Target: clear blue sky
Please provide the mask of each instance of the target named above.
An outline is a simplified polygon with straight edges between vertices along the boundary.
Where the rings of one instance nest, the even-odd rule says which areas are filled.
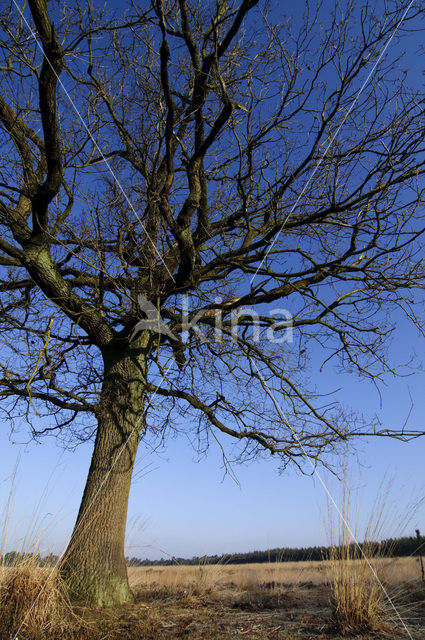
[[[128,527],[128,554],[140,557],[191,556],[263,549],[281,546],[307,546],[326,543],[327,497],[317,476],[306,477],[289,470],[280,476],[275,461],[270,458],[234,469],[239,485],[228,476],[223,479],[220,452],[212,446],[207,457],[198,461],[184,437],[169,441],[165,451],[155,454],[140,450],[131,492]],[[19,462],[13,495],[8,548],[19,548],[35,521],[37,530],[42,530],[41,545],[44,551],[60,552],[65,546],[76,516],[90,460],[91,444],[82,445],[74,452],[65,452],[55,444],[54,439],[45,439],[42,444],[10,444],[5,423],[0,438],[1,452],[0,493],[1,504],[5,505],[11,484],[10,478],[15,462]],[[401,531],[406,505],[425,495],[423,468],[425,456],[425,437],[408,444],[385,439],[358,442],[357,453],[348,456],[351,487],[360,489],[360,511],[367,519],[385,475],[394,479],[388,505],[399,521],[396,526],[388,526],[384,535],[398,535]],[[371,413],[378,412],[384,424],[395,426],[405,423],[413,396],[414,406],[408,423],[413,427],[425,425],[425,374],[417,375],[392,382],[383,393],[383,410],[379,410],[380,399],[371,385],[360,385],[346,376],[340,397],[345,402],[351,399],[354,406],[362,406]],[[411,332],[402,330],[395,347],[405,354],[413,346],[419,346]],[[411,535],[416,527],[425,532],[425,508],[420,507],[404,533]],[[337,482],[319,470],[321,476],[337,500],[338,494]],[[16,442],[24,440],[24,431],[13,436]]]
[[[184,437],[169,441],[165,451],[153,453],[140,448],[129,504],[128,555],[152,558],[238,552],[282,546],[307,546],[326,543],[327,497],[317,476],[306,477],[289,470],[279,476],[276,462],[270,458],[233,469],[239,485],[228,475],[224,479],[220,452],[212,445],[207,457],[198,460]],[[13,502],[9,519],[8,548],[20,548],[26,535],[31,543],[37,535],[31,533],[32,525],[40,533],[42,551],[61,552],[66,545],[77,513],[90,461],[91,444],[80,445],[74,452],[62,450],[53,439],[44,439],[41,445],[28,441],[25,425],[9,438],[9,426],[5,421],[0,430],[0,499],[2,507],[6,504],[10,489],[13,467],[18,464],[16,482],[12,490]],[[407,444],[383,439],[358,442],[357,453],[347,454],[352,487],[362,487],[361,512],[367,516],[372,508],[374,499],[385,474],[393,478],[393,491],[389,499],[398,505],[401,523],[407,503],[424,495],[425,481],[423,466],[425,458],[425,437]],[[378,413],[384,426],[396,428],[405,422],[413,401],[413,407],[408,424],[411,428],[425,429],[425,373],[418,372],[408,378],[388,379],[386,388],[382,389],[382,401],[374,388],[368,383],[361,384],[351,376],[336,376],[328,369],[325,375],[313,370],[313,377],[330,390],[341,387],[337,399],[371,415]],[[423,360],[425,342],[404,323],[400,323],[393,347],[394,360],[407,360],[413,350]],[[413,534],[416,527],[425,532],[425,508],[420,506],[404,533]],[[418,46],[418,34],[412,34],[406,59],[406,67],[414,61]],[[399,535],[403,526],[386,529],[386,535]],[[416,63],[417,79],[422,83],[421,70]],[[331,492],[336,495],[335,481],[330,479]],[[319,469],[322,478],[328,483],[330,477]]]

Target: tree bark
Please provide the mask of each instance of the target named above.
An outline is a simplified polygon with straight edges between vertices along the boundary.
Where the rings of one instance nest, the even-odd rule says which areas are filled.
[[[104,350],[104,380],[100,396],[97,433],[91,463],[81,504],[72,536],[61,563],[60,572],[70,596],[74,600],[105,606],[119,605],[134,600],[128,582],[124,551],[125,530],[130,483],[140,435],[144,427],[144,409],[146,377],[147,336],[141,336],[132,347],[123,352],[115,349]]]

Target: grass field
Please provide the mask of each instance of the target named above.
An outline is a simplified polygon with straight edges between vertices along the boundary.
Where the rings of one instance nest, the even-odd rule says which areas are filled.
[[[189,589],[195,586],[220,589],[230,585],[242,590],[273,584],[283,587],[306,584],[313,585],[322,585],[329,582],[330,566],[330,561],[308,561],[302,562],[261,563],[257,564],[233,565],[220,564],[193,566],[161,566],[129,568],[129,574],[130,582],[133,588],[143,588],[164,587],[175,589]],[[394,586],[409,582],[418,578],[420,573],[419,560],[415,558],[378,559],[379,571],[383,576],[384,580]],[[353,567],[358,561],[352,561]]]
[[[267,563],[263,564],[151,567],[129,568],[129,577],[137,602],[118,609],[90,609],[78,607],[72,610],[60,594],[54,574],[25,624],[19,631],[19,640],[67,639],[86,640],[168,640],[186,638],[196,640],[232,640],[240,637],[255,640],[339,640],[346,637],[368,639],[386,638],[393,640],[405,638],[425,640],[425,590],[420,580],[420,565],[415,558],[373,560],[373,566],[401,617],[401,622],[384,596],[379,602],[378,612],[374,611],[373,624],[356,634],[343,632],[335,626],[332,584],[334,576],[331,562]],[[48,575],[50,570],[28,566],[3,569],[0,575],[0,640],[10,640],[19,627],[19,621]],[[356,591],[359,580],[366,581],[361,560],[340,564]],[[366,589],[375,579],[371,571],[367,578]]]
[[[171,637],[208,638],[272,638],[278,640],[337,639],[349,636],[363,638],[412,638],[419,640],[425,639],[425,590],[420,581],[420,566],[417,558],[378,559],[371,561],[373,572],[364,561],[337,562],[337,575],[344,574],[354,598],[347,603],[352,607],[359,607],[356,598],[360,600],[360,615],[366,608],[371,625],[365,625],[358,634],[342,633],[335,624],[333,582],[335,578],[335,564],[330,561],[274,563],[239,565],[214,565],[129,568],[131,585],[140,601],[147,600],[158,606],[159,621],[166,614],[166,628]],[[372,613],[368,612],[368,593],[374,594]],[[378,585],[379,599],[375,592],[376,578],[374,574],[378,576],[383,588]],[[391,597],[391,604],[382,589]]]

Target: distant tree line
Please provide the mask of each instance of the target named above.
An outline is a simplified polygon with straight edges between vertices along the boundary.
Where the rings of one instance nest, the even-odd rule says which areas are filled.
[[[319,561],[329,559],[331,548],[323,546],[315,546],[303,548],[277,548],[265,551],[255,551],[244,553],[237,553],[224,555],[196,556],[190,559],[179,558],[175,557],[157,560],[141,559],[133,557],[127,559],[128,566],[165,566],[176,565],[223,564],[243,564],[273,562]],[[425,553],[425,536],[415,537],[411,536],[385,540],[379,543],[375,543],[376,552],[387,557],[408,556]],[[358,546],[353,543],[351,557],[361,556],[362,543]],[[368,542],[368,554],[374,545]]]
[[[142,559],[134,557],[126,558],[127,565],[132,567],[143,566],[199,565],[206,564],[243,564],[273,562],[319,561],[329,559],[331,548],[323,546],[301,548],[277,548],[265,551],[254,551],[250,552],[207,556],[195,556],[190,559],[173,557],[157,560]],[[425,536],[392,538],[379,542],[373,543],[367,542],[369,555],[375,546],[375,553],[387,557],[402,557],[418,555],[425,555]],[[0,564],[4,566],[13,566],[19,563],[28,561],[42,567],[53,567],[59,562],[59,556],[52,554],[45,556],[35,553],[25,553],[10,551],[0,557]],[[360,557],[363,543],[357,544],[350,544],[351,550],[350,557]]]

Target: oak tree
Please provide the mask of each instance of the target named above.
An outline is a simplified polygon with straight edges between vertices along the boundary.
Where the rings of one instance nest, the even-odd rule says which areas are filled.
[[[423,288],[423,213],[424,135],[423,96],[408,84],[410,76],[400,61],[403,39],[415,38],[423,12],[398,1],[374,4],[338,3],[331,10],[313,2],[290,15],[288,2],[272,5],[262,0],[135,0],[130,4],[29,0],[28,3],[4,2],[0,18],[0,137],[0,324],[2,344],[0,381],[2,408],[11,419],[26,419],[34,437],[55,432],[66,441],[94,439],[93,456],[74,532],[60,568],[72,596],[105,605],[131,601],[124,556],[124,537],[130,481],[138,447],[175,431],[186,430],[202,450],[212,438],[223,446],[223,455],[242,460],[268,452],[303,469],[307,460],[327,465],[329,453],[359,434],[390,434],[389,426],[379,427],[343,410],[333,397],[324,399],[309,380],[309,358],[376,381],[392,367],[386,349],[394,318],[404,314],[420,327],[415,305]]]

